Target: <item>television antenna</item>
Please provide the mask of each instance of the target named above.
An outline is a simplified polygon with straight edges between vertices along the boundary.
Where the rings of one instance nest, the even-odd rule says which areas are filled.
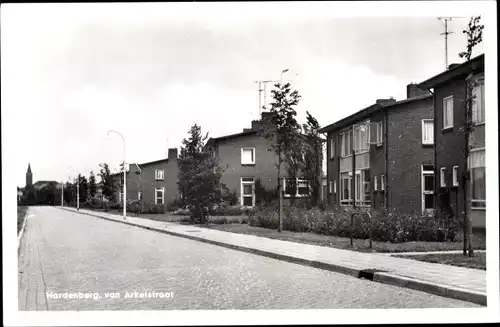
[[[444,25],[445,29],[444,33],[440,33],[440,35],[444,35],[445,37],[445,70],[449,69],[448,68],[448,35],[455,33],[452,31],[448,31],[448,21],[452,21],[453,18],[463,18],[461,17],[438,17],[437,19],[441,21],[444,21]]]

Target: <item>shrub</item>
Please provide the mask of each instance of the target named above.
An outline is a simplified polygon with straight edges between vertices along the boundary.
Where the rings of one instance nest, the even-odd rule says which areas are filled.
[[[352,231],[353,238],[368,239],[372,229],[372,239],[376,241],[389,242],[428,241],[455,241],[458,228],[458,223],[453,219],[441,220],[431,217],[423,216],[419,213],[404,213],[393,211],[369,210],[371,217],[361,211],[357,210],[351,226],[351,210],[324,211],[318,208],[305,209],[298,207],[291,206],[283,208],[283,229],[298,232],[309,232],[342,237],[350,237]],[[278,207],[277,204],[259,208],[249,216],[249,225],[254,226],[274,229],[278,227]]]
[[[182,207],[182,200],[180,199],[174,199],[174,200],[167,204],[167,211],[175,211]]]

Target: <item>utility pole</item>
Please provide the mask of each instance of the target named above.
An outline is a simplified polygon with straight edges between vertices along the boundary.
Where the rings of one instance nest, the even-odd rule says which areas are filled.
[[[444,35],[445,37],[445,70],[449,69],[448,68],[448,45],[447,47],[448,41],[448,35],[453,33],[455,32],[449,31],[448,30],[448,21],[452,21],[452,18],[459,18],[457,17],[438,17],[438,20],[443,21],[444,21],[445,31],[444,33],[440,33],[440,35]]]
[[[79,186],[80,178],[80,174],[78,174],[77,181],[77,211],[79,211]]]

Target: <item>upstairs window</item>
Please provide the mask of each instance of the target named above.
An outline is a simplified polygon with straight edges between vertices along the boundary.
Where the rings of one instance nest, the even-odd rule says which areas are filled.
[[[158,169],[156,170],[155,171],[155,179],[158,180],[164,180],[164,170],[160,170]]]
[[[241,151],[241,164],[244,165],[251,165],[255,164],[255,148],[242,148]]]
[[[431,119],[426,119],[422,120],[422,144],[427,145],[431,145],[433,144],[434,136],[434,129],[433,120]]]
[[[453,128],[453,96],[450,96],[443,99],[443,129]]]
[[[330,141],[330,158],[334,158],[335,156],[335,139],[332,138]]]
[[[473,92],[472,115],[472,121],[476,124],[480,124],[485,122],[485,115],[484,86],[484,80],[477,80],[478,85],[474,87]]]
[[[350,156],[352,153],[351,142],[352,134],[352,130],[350,130],[343,132],[341,135],[341,156],[344,157]]]
[[[378,176],[374,176],[374,191],[377,191],[378,189]]]
[[[376,135],[376,139],[375,141],[377,146],[378,146],[382,145],[383,141],[383,124],[382,122],[378,122],[376,126],[377,131]]]

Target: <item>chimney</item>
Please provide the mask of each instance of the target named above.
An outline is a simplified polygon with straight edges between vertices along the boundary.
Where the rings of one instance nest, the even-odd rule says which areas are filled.
[[[168,159],[171,160],[177,160],[178,156],[178,152],[177,148],[169,148],[168,151]]]
[[[252,124],[251,130],[255,131],[260,129],[261,127],[261,121],[255,120],[254,121],[253,119]]]
[[[453,63],[448,66],[448,70],[450,70],[458,66],[459,66],[461,65],[457,63]]]
[[[381,105],[379,106],[384,106],[392,104],[396,102],[396,100],[395,99],[391,97],[390,99],[378,99],[376,100],[376,104]]]
[[[418,87],[415,83],[412,83],[407,85],[407,99],[423,95],[427,95],[431,93],[427,90],[423,90]]]

